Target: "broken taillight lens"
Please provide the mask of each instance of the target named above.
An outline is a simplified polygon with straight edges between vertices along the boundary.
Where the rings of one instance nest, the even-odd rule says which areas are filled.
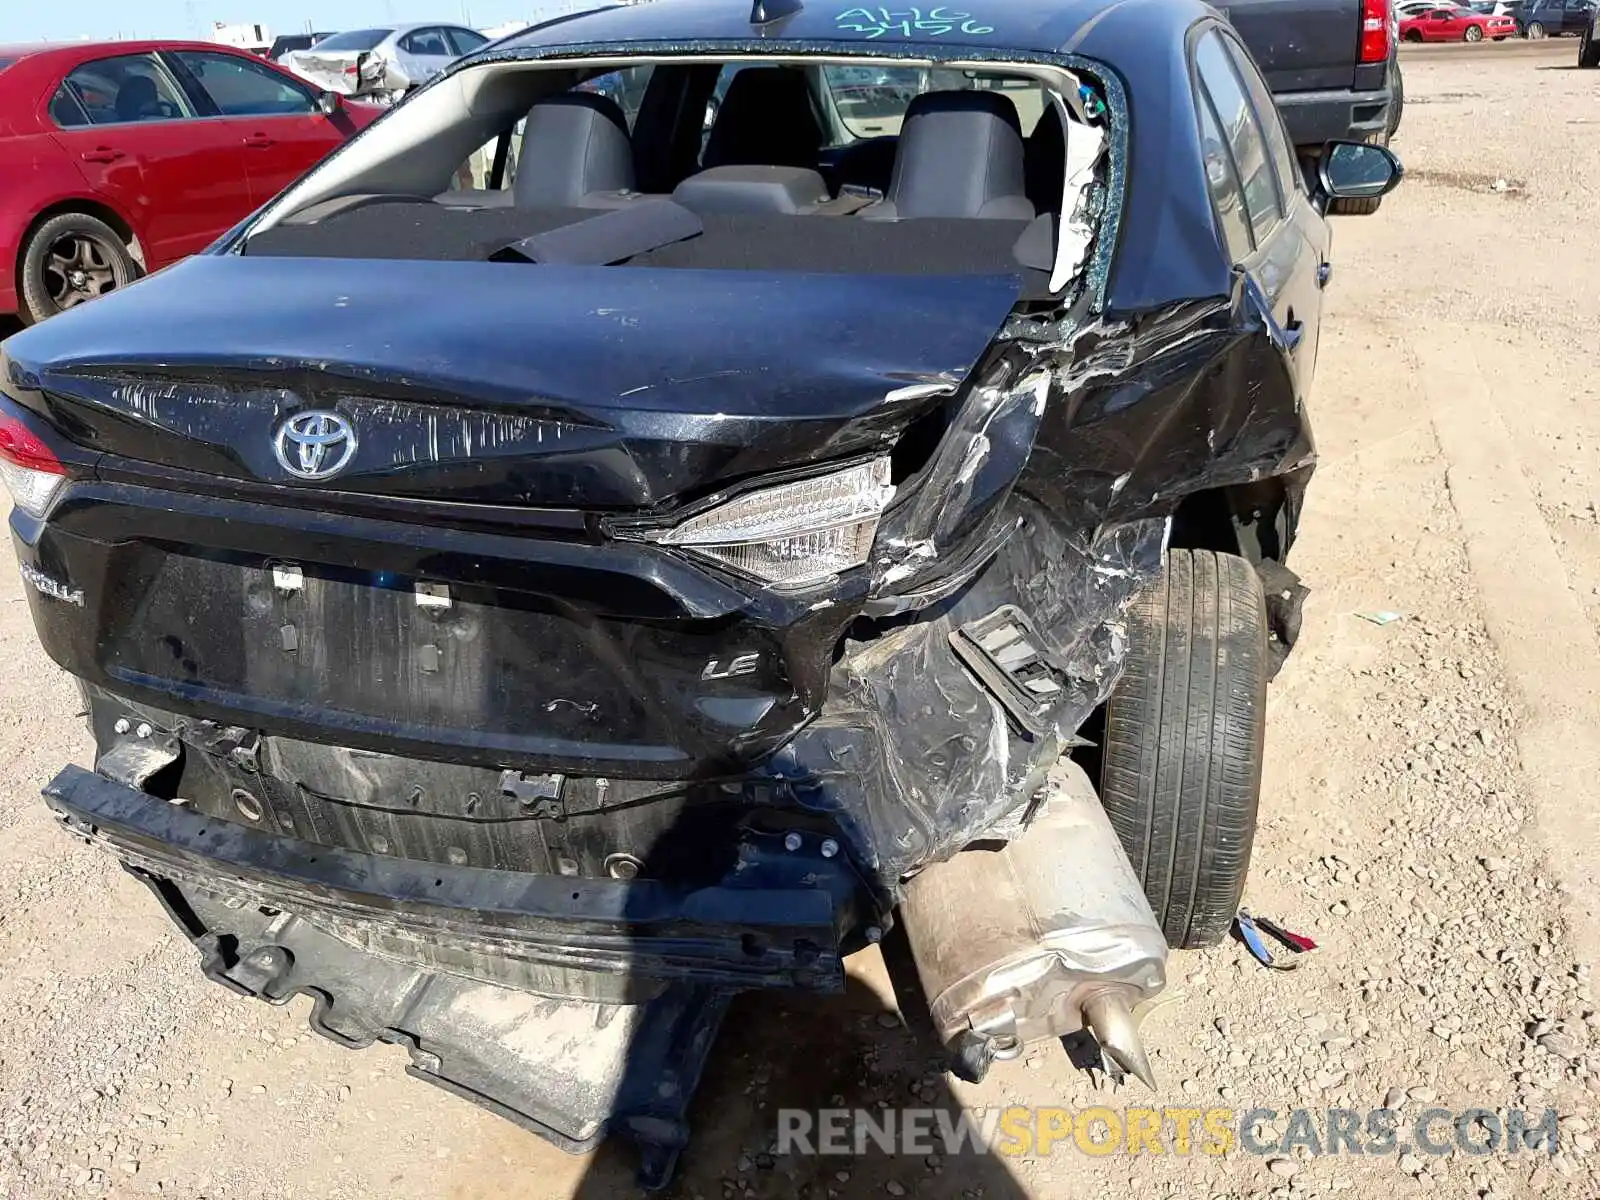
[[[18,508],[36,517],[44,516],[66,476],[65,469],[53,451],[34,433],[15,418],[0,417],[0,476]]]
[[[888,457],[833,473],[753,491],[700,514],[656,537],[661,543],[686,548],[777,587],[801,587],[867,562],[880,516],[893,495]]]

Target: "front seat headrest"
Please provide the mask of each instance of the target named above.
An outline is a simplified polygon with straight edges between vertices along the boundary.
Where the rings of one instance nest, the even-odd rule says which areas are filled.
[[[520,207],[576,207],[591,193],[631,191],[635,187],[634,156],[621,106],[607,96],[588,92],[567,92],[541,101],[528,112],[513,187],[514,203]]]
[[[990,91],[960,90],[924,93],[910,102],[902,125],[890,187],[883,203],[860,214],[869,219],[929,217],[1033,220],[1035,212],[1026,195],[1023,142],[1016,108],[1009,98]]]
[[[766,165],[815,169],[824,137],[805,75],[797,69],[780,67],[746,67],[733,75],[710,131],[703,157],[703,167]]]

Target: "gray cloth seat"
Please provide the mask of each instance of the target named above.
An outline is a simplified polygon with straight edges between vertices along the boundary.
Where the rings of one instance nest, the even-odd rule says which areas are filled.
[[[923,93],[908,106],[899,139],[890,186],[884,200],[859,213],[864,220],[891,220],[923,217],[1032,220],[1036,210],[1027,197],[1023,139],[1015,106],[1009,98],[994,92],[966,90]]]
[[[593,92],[566,92],[538,102],[528,113],[519,149],[517,171],[511,192],[516,207],[607,207],[615,203],[625,203],[636,187],[632,146],[622,110],[613,99]]]

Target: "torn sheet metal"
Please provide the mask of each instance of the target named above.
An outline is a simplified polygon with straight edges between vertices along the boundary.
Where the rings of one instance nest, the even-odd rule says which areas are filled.
[[[836,816],[868,868],[888,886],[930,859],[942,858],[995,830],[1026,807],[1053,761],[1117,680],[1126,648],[1125,611],[1133,596],[1160,571],[1166,531],[1164,519],[1130,522],[1085,545],[1075,545],[1035,506],[1015,499],[1008,512],[1019,527],[983,572],[933,617],[888,626],[869,640],[848,640],[822,713],[773,759],[771,771],[786,780],[799,804]],[[1032,734],[1009,717],[1003,703],[975,677],[951,646],[951,632],[1007,603],[1029,613],[1067,683],[1044,734]]]
[[[882,624],[857,626],[835,671],[827,706],[786,752],[801,800],[839,813],[873,868],[887,881],[984,836],[1002,836],[1025,816],[1042,765],[1052,760],[1116,683],[1126,648],[1125,607],[1160,571],[1172,522],[1193,496],[1210,495],[1247,553],[1266,558],[1283,652],[1297,634],[1300,586],[1288,570],[1274,567],[1288,547],[1314,451],[1299,400],[1298,382],[1259,296],[1239,287],[1227,298],[1185,304],[1132,319],[1014,321],[953,411],[940,449],[880,528],[874,598],[867,607]],[[951,632],[1012,605],[1045,640],[1067,680],[1047,733],[1027,735],[997,688],[985,686],[949,645]],[[974,566],[973,546],[992,555]]]

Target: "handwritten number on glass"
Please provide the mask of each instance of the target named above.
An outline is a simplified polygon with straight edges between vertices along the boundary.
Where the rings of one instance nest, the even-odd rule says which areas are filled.
[[[954,11],[942,5],[924,9],[915,7],[900,9],[858,7],[840,12],[836,19],[837,28],[863,34],[869,41],[893,34],[908,38],[914,35],[938,37],[957,32],[968,35],[986,35],[994,32],[994,27],[978,23],[969,12]]]

